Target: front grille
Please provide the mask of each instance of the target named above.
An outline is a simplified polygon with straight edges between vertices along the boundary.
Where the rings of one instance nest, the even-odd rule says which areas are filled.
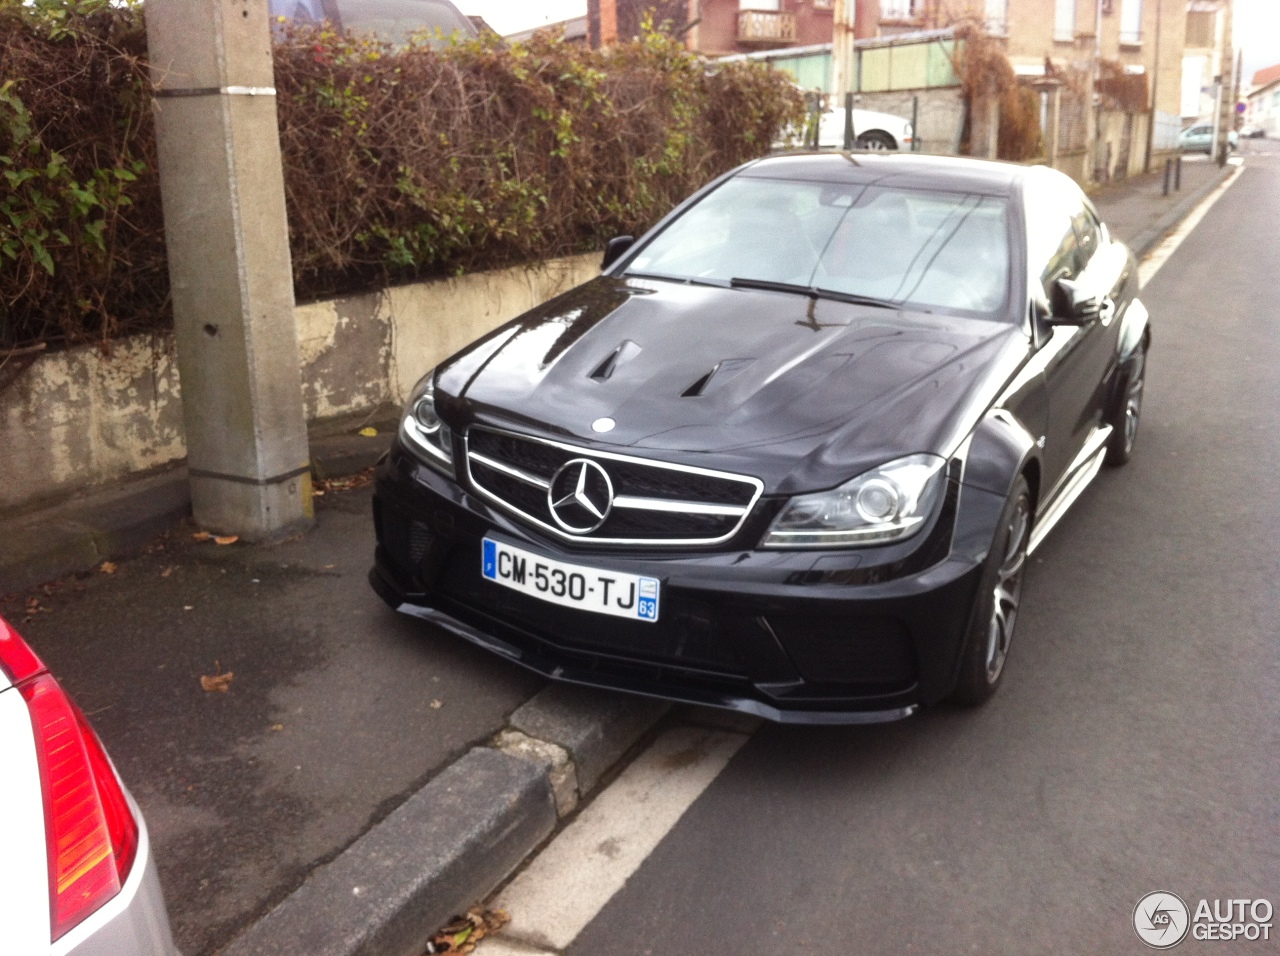
[[[591,450],[556,442],[475,426],[467,433],[467,461],[471,483],[484,497],[526,521],[565,540],[599,544],[702,545],[726,542],[738,531],[763,490],[762,482],[755,478]],[[571,461],[584,459],[603,468],[612,490],[612,505],[602,523],[588,532],[564,527],[552,513],[548,492],[559,470]],[[584,513],[578,510],[567,524],[582,528]]]

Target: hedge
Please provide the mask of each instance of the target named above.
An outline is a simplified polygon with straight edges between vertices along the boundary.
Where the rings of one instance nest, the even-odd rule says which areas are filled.
[[[674,203],[722,171],[762,154],[802,114],[802,100],[786,75],[755,63],[708,64],[659,31],[602,52],[547,37],[508,46],[490,37],[435,50],[423,45],[400,51],[321,28],[276,28],[275,73],[295,290],[298,301],[394,283],[485,269],[597,248],[610,235],[642,231]],[[118,6],[106,0],[0,0],[0,167],[8,186],[0,195],[0,352],[46,342],[56,346],[171,325],[145,38],[140,6]]]

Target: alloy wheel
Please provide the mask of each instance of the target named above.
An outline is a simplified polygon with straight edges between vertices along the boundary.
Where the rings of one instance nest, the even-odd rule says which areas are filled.
[[[1004,553],[993,590],[993,604],[988,628],[985,664],[987,682],[992,685],[998,679],[1005,663],[1011,642],[1019,606],[1027,554],[1030,522],[1029,499],[1023,494],[1018,500],[1009,518],[1006,528]]]
[[[1133,357],[1131,370],[1126,388],[1124,416],[1124,437],[1126,454],[1132,450],[1136,437],[1141,409],[1145,377],[1145,350],[1140,348]]]

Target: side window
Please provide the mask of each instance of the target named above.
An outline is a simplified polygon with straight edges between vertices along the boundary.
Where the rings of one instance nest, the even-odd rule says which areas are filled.
[[[1090,262],[1101,244],[1101,234],[1098,222],[1092,212],[1086,207],[1082,206],[1078,213],[1074,218],[1074,223],[1080,250],[1079,261],[1082,269]]]
[[[1041,284],[1046,296],[1050,293],[1053,282],[1059,278],[1076,278],[1080,268],[1080,250],[1073,219],[1076,209],[1069,203],[1061,185],[1049,178],[1028,178],[1024,192],[1024,200],[1027,219],[1028,253],[1031,273]]]

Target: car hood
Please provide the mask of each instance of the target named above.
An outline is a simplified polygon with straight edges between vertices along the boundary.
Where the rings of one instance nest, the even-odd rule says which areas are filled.
[[[1010,322],[849,304],[786,293],[601,277],[558,297],[491,334],[442,366],[436,380],[441,413],[461,425],[479,421],[600,448],[754,475],[765,481],[767,493],[786,494],[832,487],[887,460],[917,452],[948,453],[974,423],[1027,353],[1027,337]],[[611,431],[596,434],[591,425],[603,417],[617,422]]]

